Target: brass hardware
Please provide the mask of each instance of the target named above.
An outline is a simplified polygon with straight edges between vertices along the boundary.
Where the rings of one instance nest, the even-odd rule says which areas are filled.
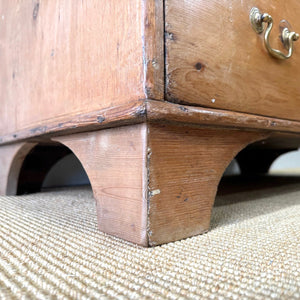
[[[281,34],[281,40],[284,46],[288,50],[288,54],[285,54],[278,50],[274,49],[270,46],[269,39],[270,33],[272,29],[273,25],[273,19],[269,14],[265,13],[261,13],[257,7],[253,7],[250,12],[249,16],[252,27],[255,32],[259,34],[263,32],[264,28],[264,23],[267,23],[267,26],[264,37],[264,42],[265,46],[270,54],[274,57],[280,59],[286,59],[290,58],[293,53],[293,42],[299,40],[299,34],[289,30],[288,27],[283,28]]]

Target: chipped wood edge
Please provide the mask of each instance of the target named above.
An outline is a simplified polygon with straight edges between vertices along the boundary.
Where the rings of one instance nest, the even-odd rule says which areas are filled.
[[[146,122],[146,117],[145,100],[140,100],[124,105],[112,107],[88,113],[75,115],[58,121],[56,120],[49,123],[45,122],[39,126],[31,128],[27,128],[7,135],[0,136],[0,145],[23,141],[23,140],[39,138],[39,139],[72,134],[77,133],[97,130],[101,129],[141,123]]]
[[[224,110],[174,104],[169,102],[151,101],[146,101],[147,120],[150,122],[172,122],[196,125],[214,127],[221,127],[243,129],[248,129],[280,132],[295,133],[295,134],[300,133],[300,122],[257,115],[228,111]]]
[[[220,180],[226,168],[238,152],[250,144],[259,141],[268,137],[271,133],[259,131],[238,130],[219,128],[198,128],[191,126],[184,127],[179,124],[169,124],[153,123],[148,125],[147,169],[148,173],[148,219],[147,230],[149,246],[155,246],[200,234],[208,231],[211,217],[211,212]]]
[[[142,27],[143,53],[144,81],[144,86],[145,98],[150,99],[163,100],[164,96],[164,68],[165,64],[164,59],[164,5],[163,1],[147,0],[143,0],[143,21],[144,23]]]
[[[0,136],[0,145],[9,144],[26,140],[34,141],[35,139],[39,140],[55,136],[60,136],[83,132],[93,131],[102,129],[148,122],[166,122],[187,124],[197,126],[220,127],[277,132],[296,134],[300,134],[300,122],[275,118],[223,110],[189,106],[176,104],[164,101],[160,101],[145,99],[141,100],[121,106],[112,107],[97,111],[85,114],[79,114],[67,119],[41,124],[41,126],[29,128],[5,135]]]

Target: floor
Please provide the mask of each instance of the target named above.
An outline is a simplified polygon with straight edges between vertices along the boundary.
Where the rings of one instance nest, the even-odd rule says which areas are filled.
[[[90,188],[75,188],[15,197],[0,197],[0,299],[24,298],[29,299],[175,299],[300,299],[300,178],[275,176],[271,178],[228,178],[222,183],[213,212],[211,228],[209,233],[159,247],[145,249],[99,232],[96,226],[95,205]]]

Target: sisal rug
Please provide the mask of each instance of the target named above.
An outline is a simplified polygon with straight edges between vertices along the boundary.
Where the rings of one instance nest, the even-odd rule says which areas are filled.
[[[106,235],[98,231],[96,224],[95,206],[91,191],[85,188],[55,191],[23,196],[0,197],[0,299],[148,299],[300,299],[300,181],[286,185],[231,193],[227,191],[218,197],[213,212],[211,229],[209,233],[159,247],[145,249]]]

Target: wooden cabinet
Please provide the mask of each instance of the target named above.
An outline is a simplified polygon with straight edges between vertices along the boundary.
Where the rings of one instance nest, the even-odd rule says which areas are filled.
[[[286,53],[278,34],[280,19],[287,19],[295,31],[300,31],[300,22],[297,16],[300,4],[295,0],[289,2],[239,1],[117,0],[59,1],[10,1],[0,0],[0,95],[1,99],[0,120],[0,193],[5,194],[38,191],[45,174],[57,159],[71,151],[79,158],[89,177],[97,204],[99,229],[144,246],[152,246],[202,233],[209,229],[210,214],[219,181],[227,165],[237,154],[243,172],[266,172],[276,154],[298,148],[300,139],[299,80],[300,44],[296,40],[292,58],[280,60],[270,56],[263,42],[264,33],[258,34],[250,27],[249,14],[253,5],[273,16],[274,25],[269,40],[272,47]],[[252,164],[254,155],[258,157],[259,165]],[[252,149],[242,149],[253,143]],[[264,159],[266,153],[273,159]]]
[[[150,92],[162,99],[163,82],[155,72],[163,67],[162,56],[155,53],[157,48],[163,48],[163,36],[156,43],[154,27],[155,23],[150,14],[157,12],[153,1],[145,8],[143,1],[135,0],[116,1],[92,0],[81,2],[69,0],[63,1],[45,1],[33,0],[10,1],[0,0],[1,19],[0,34],[0,51],[1,79],[0,83],[1,99],[0,120],[1,118],[0,134],[5,136],[25,129],[41,131],[43,126],[68,122],[71,117],[98,110],[136,102],[140,99],[145,99]],[[152,73],[161,88],[156,87],[146,92],[146,84],[149,89],[153,86],[151,78],[145,76],[146,71]],[[155,60],[156,66],[143,60],[144,55],[149,55],[148,60]],[[141,35],[148,35],[151,41],[144,41]],[[146,19],[153,23],[146,26]]]
[[[287,20],[293,30],[300,32],[300,20],[298,14],[300,10],[300,2],[296,0],[288,1],[219,1],[194,1],[166,0],[166,20],[166,98],[172,102],[216,108],[293,120],[300,120],[300,109],[298,109],[300,100],[300,88],[299,84],[300,72],[300,43],[295,42],[294,52],[291,58],[284,60],[275,59],[269,55],[264,45],[264,33],[256,34],[250,26],[249,13],[252,7],[258,7],[262,12],[270,14],[273,18],[274,25],[270,34],[270,43],[272,47],[280,50],[284,53],[288,52],[283,46],[279,34],[279,25],[284,26],[283,20]]]

